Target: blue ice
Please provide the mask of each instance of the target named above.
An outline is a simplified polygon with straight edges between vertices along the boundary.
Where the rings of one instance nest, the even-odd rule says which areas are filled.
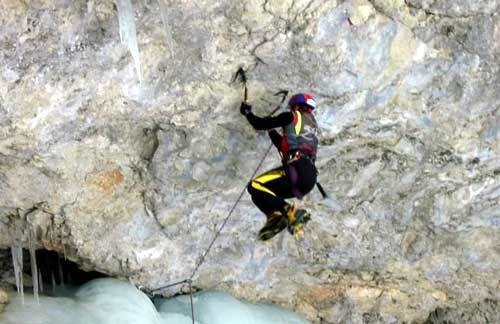
[[[50,323],[65,324],[192,324],[190,296],[179,296],[172,298],[155,298],[154,303],[143,293],[128,282],[109,278],[102,278],[93,280],[64,297],[56,297],[40,296],[38,303],[30,294],[24,294],[24,306],[21,296],[14,296],[11,302],[0,316],[0,324],[46,324]],[[269,305],[244,303],[225,293],[219,292],[198,292],[193,295],[193,302],[195,323],[200,324],[236,323],[243,324],[304,324],[310,323],[291,311],[278,307]]]

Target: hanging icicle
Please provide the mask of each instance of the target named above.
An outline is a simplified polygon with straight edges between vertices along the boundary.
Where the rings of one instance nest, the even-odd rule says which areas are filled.
[[[136,71],[140,82],[142,83],[141,67],[138,47],[136,35],[136,30],[134,10],[131,0],[116,0],[118,9],[119,22],[120,34],[121,43],[127,46],[134,60]]]
[[[43,294],[44,292],[43,282],[42,273],[40,270],[38,273],[38,280],[40,293]]]
[[[160,12],[163,24],[163,29],[165,33],[166,39],[168,46],[168,52],[171,57],[173,56],[173,39],[171,33],[171,29],[169,25],[167,17],[168,17],[168,10],[169,6],[167,5],[166,0],[158,0]]]
[[[57,255],[58,267],[59,272],[60,282],[61,287],[65,288],[64,278],[64,274],[62,265],[61,260],[59,256],[60,255]]]
[[[51,271],[51,278],[52,290],[52,294],[55,295],[56,293],[56,282],[55,275],[53,271]]]
[[[33,288],[33,292],[36,302],[39,303],[39,283],[38,268],[36,258],[36,252],[33,241],[31,231],[29,231],[28,234],[29,251],[30,255],[30,259],[31,269]]]
[[[23,271],[23,252],[22,247],[18,246],[11,246],[11,251],[13,263],[16,285],[18,294],[22,297],[23,303],[24,305],[24,294]]]

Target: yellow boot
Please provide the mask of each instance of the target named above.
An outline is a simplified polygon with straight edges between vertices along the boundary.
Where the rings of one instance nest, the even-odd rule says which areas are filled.
[[[303,228],[306,223],[312,218],[309,212],[303,209],[298,209],[292,205],[288,205],[285,207],[286,213],[287,211],[288,229],[289,233],[293,235],[294,237],[299,238],[303,235]]]
[[[288,223],[286,217],[279,211],[275,211],[269,215],[266,223],[263,228],[259,231],[258,236],[258,240],[265,241],[270,239],[280,232],[286,228]]]

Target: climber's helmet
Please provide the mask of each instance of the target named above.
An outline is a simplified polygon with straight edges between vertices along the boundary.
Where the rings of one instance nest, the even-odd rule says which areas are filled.
[[[291,110],[299,108],[301,110],[309,112],[313,111],[316,107],[316,102],[312,95],[309,93],[297,93],[292,96],[289,101],[288,106]]]

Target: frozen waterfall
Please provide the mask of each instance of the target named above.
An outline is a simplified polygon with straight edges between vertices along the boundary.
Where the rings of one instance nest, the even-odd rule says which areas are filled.
[[[43,324],[47,323],[70,324],[189,324],[193,323],[189,296],[179,296],[171,299],[157,298],[153,302],[143,293],[127,282],[109,278],[94,279],[73,292],[65,292],[64,297],[55,297],[39,296],[39,302],[29,294],[24,294],[24,305],[20,296],[12,296],[12,301],[7,307],[4,313],[0,313],[0,324]],[[249,324],[304,324],[309,323],[292,312],[278,307],[267,305],[256,305],[241,302],[225,293],[217,292],[201,292],[193,295],[195,323],[202,324],[234,323]]]

